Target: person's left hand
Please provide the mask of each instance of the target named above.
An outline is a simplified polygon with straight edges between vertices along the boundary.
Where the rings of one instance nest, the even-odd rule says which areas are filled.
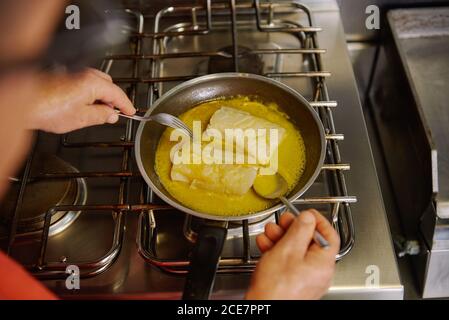
[[[95,69],[88,69],[77,74],[55,74],[42,76],[39,86],[39,93],[36,101],[30,101],[30,107],[25,109],[27,111],[26,120],[28,129],[33,129],[60,134],[90,126],[108,123],[114,123],[118,121],[118,115],[111,106],[117,107],[120,111],[128,115],[133,115],[136,111],[131,102],[121,88],[114,84],[111,77],[107,74]]]

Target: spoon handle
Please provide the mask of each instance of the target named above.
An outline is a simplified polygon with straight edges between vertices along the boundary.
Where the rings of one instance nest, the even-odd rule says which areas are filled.
[[[319,232],[315,230],[313,238],[315,242],[323,248],[325,248],[329,247],[329,243],[328,242]],[[288,210],[297,216],[301,213],[293,204],[284,197],[282,196],[280,199],[284,205],[288,208]]]

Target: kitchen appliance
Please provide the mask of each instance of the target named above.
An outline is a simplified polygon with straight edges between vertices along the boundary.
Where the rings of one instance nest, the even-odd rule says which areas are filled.
[[[400,283],[375,170],[339,15],[335,1],[271,2],[258,1],[238,2],[232,0],[166,8],[156,13],[138,11],[136,7],[115,10],[133,20],[128,44],[116,47],[107,52],[100,68],[113,76],[115,82],[122,86],[136,106],[144,111],[168,90],[181,82],[214,71],[233,71],[258,73],[285,83],[302,94],[315,109],[321,120],[327,136],[326,160],[316,181],[295,203],[300,208],[315,207],[328,217],[342,238],[335,278],[327,298],[402,298],[403,289]],[[137,122],[122,120],[118,125],[90,128],[62,136],[40,133],[18,182],[18,191],[13,195],[14,205],[1,229],[2,248],[23,264],[49,287],[63,297],[103,298],[180,298],[190,253],[202,220],[176,210],[159,199],[146,185],[136,168],[133,152]],[[260,254],[255,245],[255,235],[261,232],[268,221],[278,221],[279,211],[259,221],[236,221],[229,224],[212,298],[242,298]],[[29,183],[38,179],[64,181],[83,178],[87,186],[86,204],[75,203],[51,206],[44,214],[43,226],[38,235],[21,232],[17,227]],[[35,173],[30,170],[37,154],[55,154],[75,168],[75,172],[51,171]],[[50,233],[51,217],[61,212],[79,212],[77,219],[61,233]],[[71,291],[64,284],[71,266],[79,268],[80,289]]]
[[[449,192],[447,164],[448,156],[447,140],[449,136],[448,125],[449,115],[447,110],[449,83],[449,7],[429,8],[394,9],[388,12],[388,23],[384,33],[384,42],[377,65],[370,97],[377,126],[403,229],[406,238],[402,245],[405,253],[409,253],[423,298],[449,297],[449,211],[448,200]]]

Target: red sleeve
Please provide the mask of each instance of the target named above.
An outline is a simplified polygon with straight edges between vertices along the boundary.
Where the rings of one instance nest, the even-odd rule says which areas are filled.
[[[38,281],[33,277],[20,265],[11,259],[2,252],[0,250],[0,299],[5,300],[14,300],[18,299],[31,300],[53,300],[58,298]]]

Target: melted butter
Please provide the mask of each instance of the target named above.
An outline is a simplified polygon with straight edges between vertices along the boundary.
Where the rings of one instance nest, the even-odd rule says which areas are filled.
[[[263,196],[266,197],[271,195],[275,192],[279,193],[278,188],[278,176],[274,174],[275,175],[258,175],[255,180],[253,184],[253,188],[257,191],[258,194]],[[281,197],[284,194],[280,194]]]
[[[306,153],[304,142],[298,129],[290,122],[285,114],[274,104],[267,105],[251,100],[247,97],[235,97],[237,98],[224,99],[201,103],[179,116],[188,126],[193,127],[193,121],[201,121],[202,129],[206,128],[212,115],[222,106],[226,106],[242,110],[251,114],[282,126],[286,131],[285,136],[278,148],[278,173],[284,177],[290,190],[297,184],[305,168]],[[173,142],[169,139],[172,129],[168,128],[162,135],[156,153],[155,169],[161,182],[170,194],[182,204],[196,211],[216,215],[241,215],[263,210],[272,206],[278,200],[269,200],[261,198],[251,189],[242,196],[237,196],[200,189],[192,189],[189,184],[183,182],[171,180],[170,175],[172,165],[170,159],[170,150],[178,142]],[[266,179],[268,184],[273,183],[271,179]],[[267,190],[274,187],[267,185]]]

